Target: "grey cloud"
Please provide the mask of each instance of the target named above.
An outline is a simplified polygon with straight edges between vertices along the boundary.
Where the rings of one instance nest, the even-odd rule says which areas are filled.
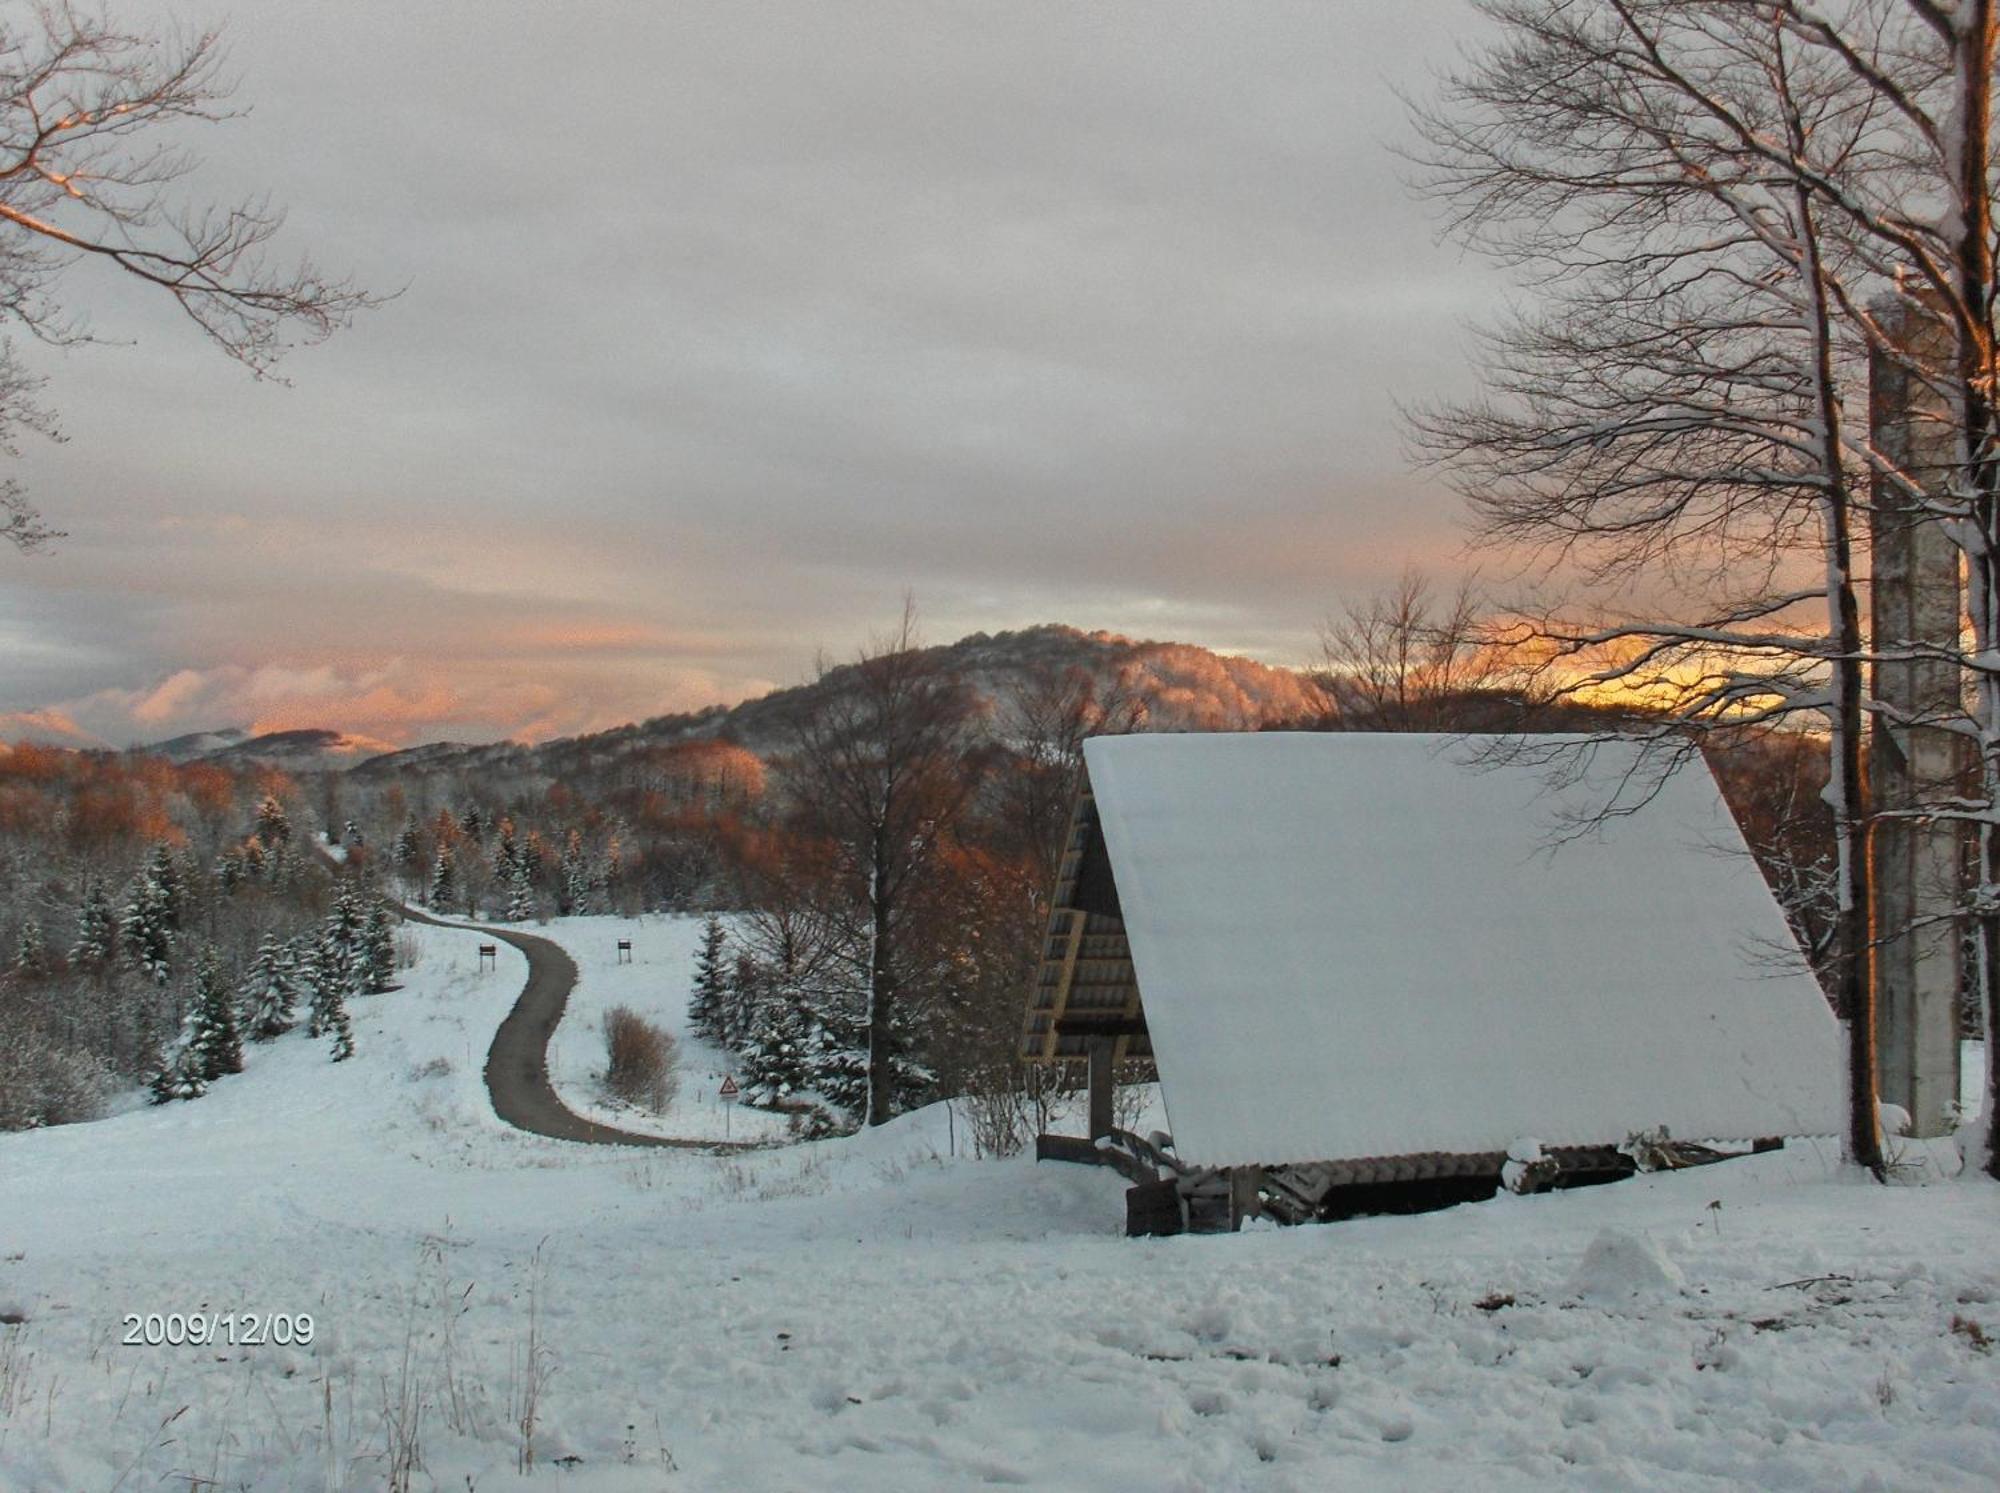
[[[147,686],[179,668],[410,664],[447,675],[532,670],[581,714],[634,713],[796,676],[816,645],[857,641],[914,585],[937,630],[1054,620],[1146,630],[1298,660],[1329,605],[1387,581],[1411,555],[1441,570],[1456,564],[1453,500],[1403,463],[1394,401],[1465,386],[1459,318],[1495,290],[1439,247],[1384,144],[1403,132],[1394,92],[1445,57],[1458,0],[1257,5],[599,4],[422,7],[358,0],[337,6],[258,5],[229,26],[251,117],[199,136],[213,190],[268,183],[292,206],[291,241],[402,297],[288,368],[294,388],[250,384],[160,306],[98,276],[88,283],[99,330],[132,343],[51,356],[51,393],[74,439],[29,453],[25,476],[74,541],[53,560],[10,568],[0,622],[37,645],[0,669],[0,710]],[[572,654],[546,641],[563,629],[623,641]]]

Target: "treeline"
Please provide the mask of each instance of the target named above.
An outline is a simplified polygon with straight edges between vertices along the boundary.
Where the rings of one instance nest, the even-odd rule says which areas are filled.
[[[0,1128],[16,1129],[92,1118],[118,1092],[150,1085],[156,1097],[190,1097],[241,1064],[239,1031],[269,1036],[288,1024],[268,998],[275,983],[285,984],[296,1001],[324,1006],[323,990],[339,993],[371,937],[370,979],[394,953],[387,907],[369,908],[359,885],[346,888],[292,827],[303,795],[283,774],[23,745],[0,755]],[[327,951],[328,926],[356,925]]]

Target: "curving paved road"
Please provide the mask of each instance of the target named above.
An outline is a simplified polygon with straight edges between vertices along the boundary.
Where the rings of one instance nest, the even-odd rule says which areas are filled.
[[[472,932],[511,944],[527,957],[530,975],[520,998],[500,1025],[489,1050],[484,1075],[493,1107],[501,1119],[518,1128],[552,1138],[590,1144],[630,1145],[697,1150],[742,1149],[748,1142],[700,1141],[641,1134],[590,1121],[564,1106],[547,1075],[547,1048],[576,981],[575,964],[559,946],[548,939],[486,925],[469,925],[441,920],[409,907],[392,903],[408,921]]]

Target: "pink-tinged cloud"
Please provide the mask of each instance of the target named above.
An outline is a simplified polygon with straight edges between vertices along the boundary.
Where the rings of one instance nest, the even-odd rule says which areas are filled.
[[[224,665],[207,669],[182,669],[143,689],[104,689],[48,709],[0,717],[0,738],[23,737],[81,745],[144,743],[194,731],[241,727],[256,733],[316,728],[333,729],[388,749],[440,738],[537,740],[598,730],[651,716],[716,703],[724,697],[718,680],[698,670],[670,670],[664,682],[657,668],[536,665],[531,674],[513,659],[480,660],[443,664],[399,658],[366,667],[320,664],[303,667]]]

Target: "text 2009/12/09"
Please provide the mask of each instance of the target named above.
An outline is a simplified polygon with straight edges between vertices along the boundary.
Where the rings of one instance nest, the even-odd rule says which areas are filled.
[[[124,1330],[122,1346],[221,1346],[306,1345],[312,1343],[315,1327],[313,1316],[301,1313],[212,1313],[199,1311],[187,1313],[127,1313],[122,1319]]]

